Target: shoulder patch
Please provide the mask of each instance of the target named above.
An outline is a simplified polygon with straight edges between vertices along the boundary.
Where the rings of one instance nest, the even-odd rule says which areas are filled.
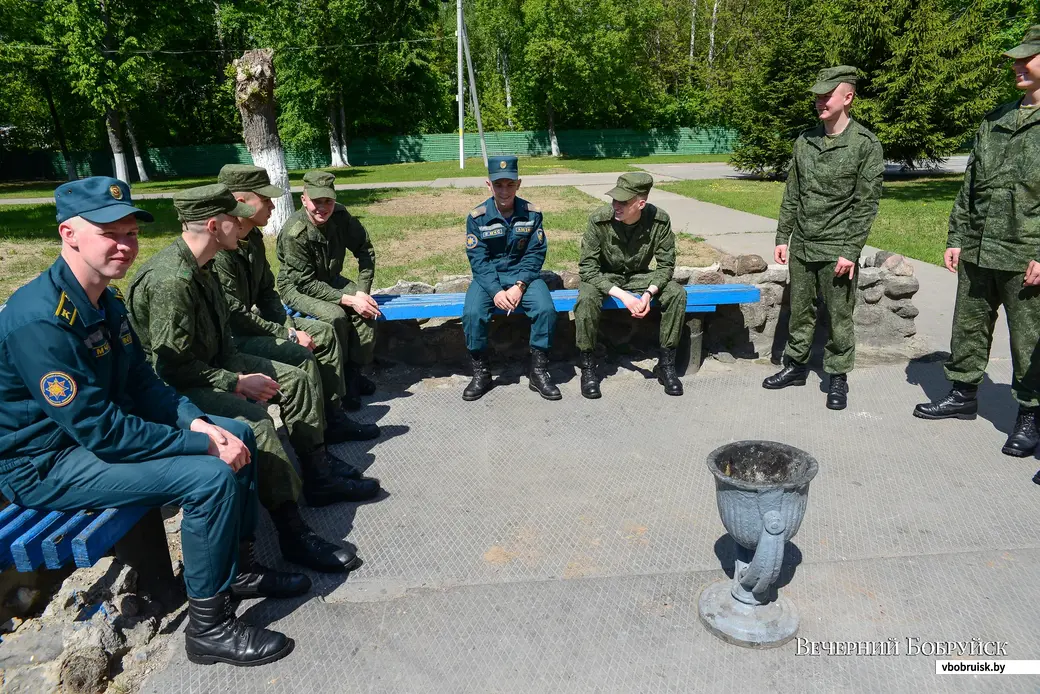
[[[73,325],[78,314],[76,308],[68,298],[66,293],[62,290],[54,315],[66,322],[69,326]]]
[[[46,374],[40,380],[41,391],[46,401],[54,407],[64,407],[73,401],[78,391],[77,385],[71,376],[63,372],[54,371]]]
[[[471,249],[475,248],[478,244],[478,237],[474,234],[467,234],[466,241],[466,245],[467,249]]]
[[[471,217],[476,218],[485,214],[487,210],[486,205],[482,205],[473,209],[470,214]]]

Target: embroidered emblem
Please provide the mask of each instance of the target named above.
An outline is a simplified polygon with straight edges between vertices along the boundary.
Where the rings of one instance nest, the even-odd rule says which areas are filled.
[[[61,372],[51,372],[44,375],[40,382],[41,392],[49,404],[55,407],[63,407],[69,404],[75,397],[77,393],[77,385],[70,375]]]
[[[133,340],[132,334],[128,333],[120,337],[122,344],[128,346],[132,344]]]
[[[123,194],[119,186],[114,184],[109,187],[109,191],[112,197],[117,200],[122,200]]]
[[[467,234],[466,242],[466,246],[468,249],[472,249],[476,247],[478,243],[478,239],[477,239],[476,235],[471,234]]]
[[[505,236],[505,230],[502,226],[497,228],[484,231],[482,231],[481,236],[482,239],[501,237]]]
[[[94,356],[97,358],[103,357],[111,351],[110,343],[106,340],[104,343],[94,348]]]
[[[499,165],[500,169],[506,169],[507,167],[507,162],[505,161],[501,161]]]
[[[540,228],[537,232],[537,238],[539,243],[543,243],[545,242],[545,238],[544,231]]]

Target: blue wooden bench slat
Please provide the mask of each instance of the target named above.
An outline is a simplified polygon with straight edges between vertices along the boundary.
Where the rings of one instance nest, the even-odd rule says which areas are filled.
[[[72,552],[76,566],[82,568],[91,567],[110,548],[132,528],[149,509],[145,507],[131,507],[122,509],[108,509],[99,514],[72,542]]]
[[[89,524],[98,515],[97,511],[82,510],[72,514],[65,514],[64,522],[43,540],[42,547],[44,563],[48,569],[57,569],[64,565],[72,556],[72,542],[75,536]]]
[[[12,505],[19,513],[11,513],[12,517],[8,521],[0,530],[0,569],[7,568],[12,562],[11,544],[25,531],[30,528],[45,516],[47,512],[22,508]]]
[[[51,531],[63,524],[67,514],[60,511],[54,511],[47,514],[33,526],[18,537],[11,545],[12,556],[17,570],[21,572],[31,572],[43,562],[42,543]]]

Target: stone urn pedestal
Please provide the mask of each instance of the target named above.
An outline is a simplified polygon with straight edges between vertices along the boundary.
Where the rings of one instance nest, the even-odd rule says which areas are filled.
[[[796,608],[790,600],[777,594],[773,586],[780,574],[783,563],[785,543],[794,537],[804,516],[809,484],[818,471],[818,462],[805,452],[784,444],[767,441],[741,441],[721,446],[708,456],[707,465],[715,480],[717,501],[722,523],[738,547],[733,578],[716,581],[702,592],[699,601],[699,617],[710,632],[730,643],[751,648],[770,648],[780,646],[793,638],[798,630],[799,620]]]

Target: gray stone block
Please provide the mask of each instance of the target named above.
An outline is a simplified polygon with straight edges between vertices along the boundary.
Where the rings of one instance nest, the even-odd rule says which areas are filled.
[[[902,300],[892,304],[889,309],[899,317],[907,319],[912,319],[918,316],[920,312],[918,308],[912,304],[909,300]]]
[[[878,284],[863,290],[862,295],[863,300],[868,304],[875,304],[880,301],[884,294],[884,287]]]
[[[883,310],[876,305],[872,306],[865,305],[856,308],[854,315],[854,322],[856,326],[863,327],[877,325],[882,319]]]
[[[753,254],[739,255],[735,263],[734,274],[739,275],[744,275],[764,272],[769,267],[761,256]]]
[[[911,297],[920,289],[919,281],[914,277],[895,276],[891,275],[885,278],[885,294],[892,299],[899,299]]]
[[[860,269],[858,272],[858,287],[862,289],[873,286],[882,280],[880,269],[873,267],[866,267]]]

